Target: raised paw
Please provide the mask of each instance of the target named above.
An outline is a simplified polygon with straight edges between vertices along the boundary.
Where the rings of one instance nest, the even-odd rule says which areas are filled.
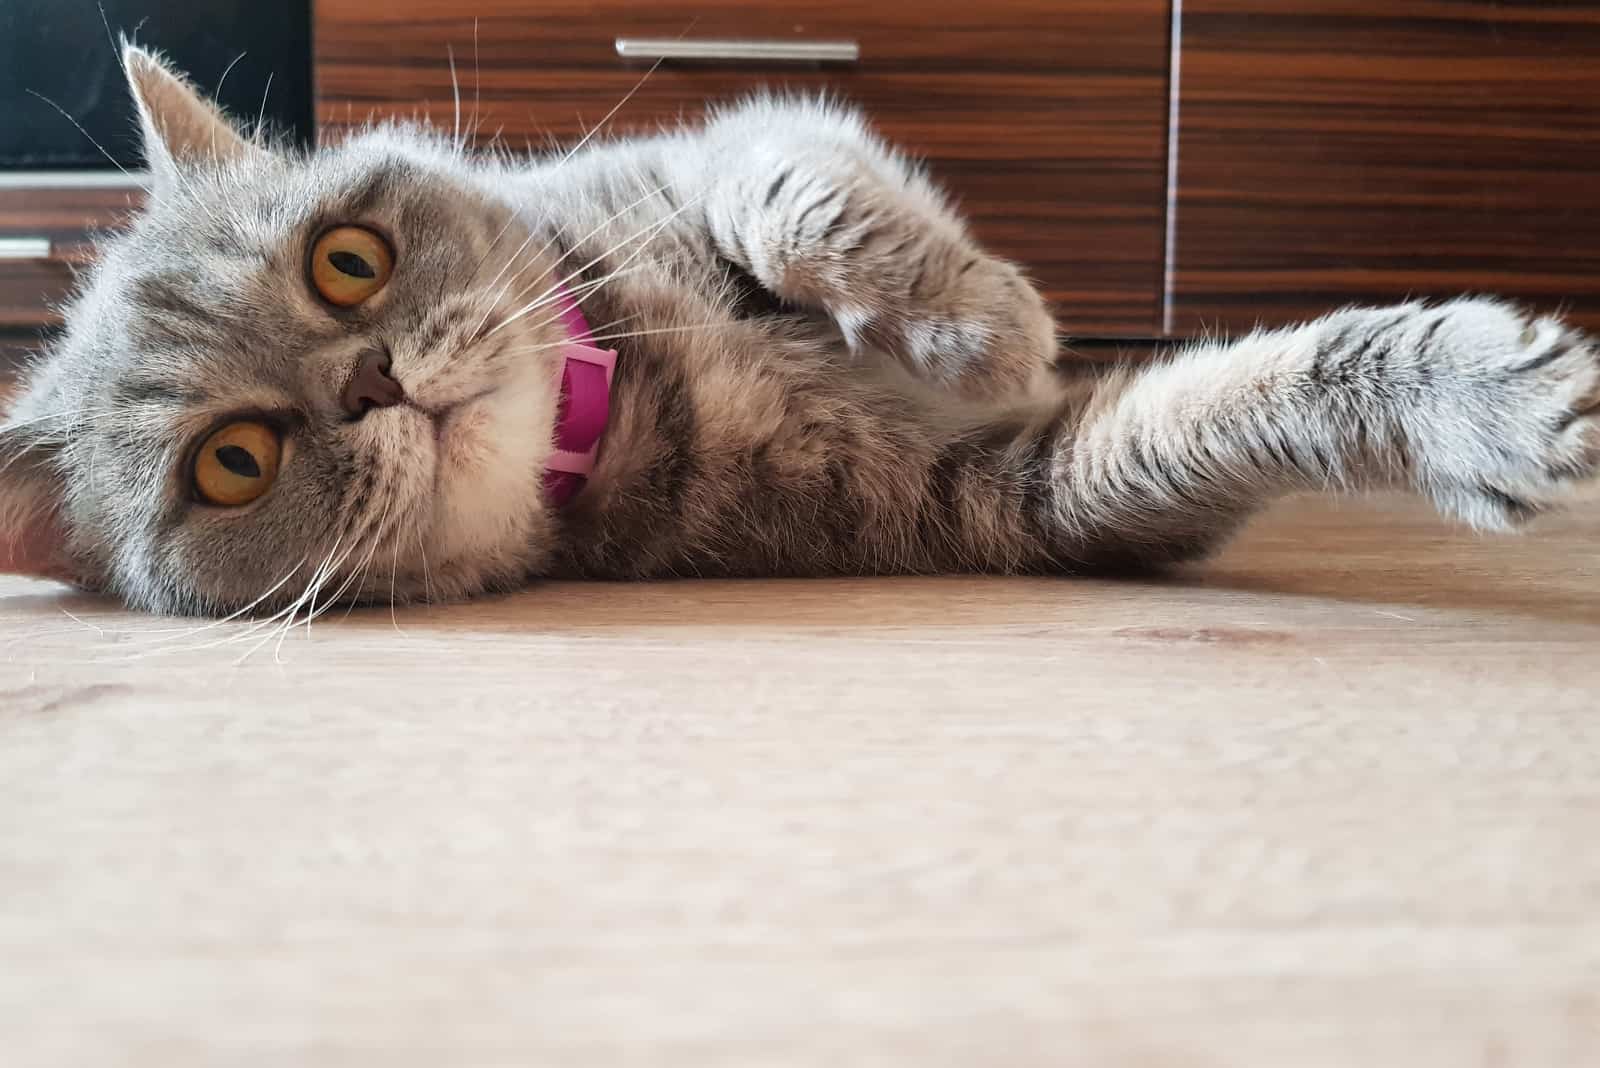
[[[931,380],[944,383],[970,396],[991,398],[1027,396],[1043,388],[1057,357],[1056,326],[1041,296],[1012,263],[988,256],[966,242],[943,248],[923,248],[909,282],[902,313],[884,318],[877,339]]]
[[[1442,509],[1480,527],[1501,529],[1519,527],[1600,475],[1600,346],[1595,339],[1551,317],[1531,317],[1499,301],[1468,299],[1423,312],[1406,329],[1415,336],[1415,362],[1405,375],[1420,403],[1408,407],[1402,421],[1415,452],[1415,481]]]

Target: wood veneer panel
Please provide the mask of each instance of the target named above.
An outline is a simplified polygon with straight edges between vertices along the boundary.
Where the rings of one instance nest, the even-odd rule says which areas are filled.
[[[636,85],[645,69],[619,61],[612,44],[618,35],[855,38],[864,56],[856,67],[663,66],[650,77],[607,128],[644,131],[697,112],[702,102],[731,99],[761,85],[836,92],[865,106],[886,135],[925,156],[967,207],[981,236],[996,250],[1026,264],[1079,334],[1147,335],[1160,326],[1165,194],[1165,140],[1169,14],[1167,0],[1012,0],[986,5],[937,0],[919,5],[830,1],[804,7],[718,0],[690,5],[489,0],[464,8],[448,0],[401,0],[378,6],[362,0],[324,0],[317,6],[316,45],[321,119],[332,130],[378,115],[429,113],[436,122],[451,123],[454,112],[449,55],[453,51],[466,115],[478,111],[483,141],[498,133],[516,149],[574,140],[596,124]]]
[[[47,237],[53,245],[49,258],[36,260],[0,260],[0,328],[29,328],[59,322],[54,306],[71,292],[74,270],[88,262],[90,233],[115,224],[130,212],[142,194],[127,188],[0,188],[0,236]]]
[[[1592,328],[1600,322],[1600,4],[1342,0],[1184,0],[1182,8],[1173,326],[1179,333],[1298,319],[1346,302],[1494,290],[1545,308],[1563,308]]]

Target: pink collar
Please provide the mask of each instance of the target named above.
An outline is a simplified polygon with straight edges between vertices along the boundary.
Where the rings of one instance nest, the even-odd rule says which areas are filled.
[[[593,472],[601,439],[608,425],[610,410],[610,391],[617,352],[594,347],[594,336],[576,301],[563,286],[554,295],[560,321],[571,339],[565,347],[555,437],[556,451],[548,462],[544,474],[544,488],[554,506],[564,505],[583,488]]]

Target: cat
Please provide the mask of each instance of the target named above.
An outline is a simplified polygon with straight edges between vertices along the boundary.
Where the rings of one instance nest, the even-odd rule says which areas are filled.
[[[1056,323],[1020,268],[983,251],[930,177],[880,140],[854,110],[816,99],[761,94],[682,129],[538,159],[466,152],[463,138],[409,124],[379,124],[305,155],[245,134],[157,54],[128,44],[123,53],[152,179],[148,202],[123,233],[109,237],[65,313],[65,329],[32,364],[0,439],[0,568],[63,579],[163,614],[312,613],[333,602],[464,598],[545,577],[790,576],[968,571],[1065,573],[1165,566],[1207,555],[1261,507],[1294,490],[1409,489],[1477,528],[1517,528],[1596,475],[1600,459],[1600,349],[1580,331],[1489,298],[1342,310],[1308,325],[1192,344],[1158,360],[1092,375],[1059,373]],[[604,429],[566,449],[562,440],[578,409]]]

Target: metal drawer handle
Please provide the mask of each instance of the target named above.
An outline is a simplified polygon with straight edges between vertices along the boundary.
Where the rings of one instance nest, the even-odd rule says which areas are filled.
[[[617,37],[614,43],[617,56],[630,59],[706,62],[854,63],[860,59],[860,46],[855,40],[793,41],[780,39],[699,39]]]
[[[41,236],[0,236],[0,260],[46,260],[51,258],[52,243],[50,238]]]

